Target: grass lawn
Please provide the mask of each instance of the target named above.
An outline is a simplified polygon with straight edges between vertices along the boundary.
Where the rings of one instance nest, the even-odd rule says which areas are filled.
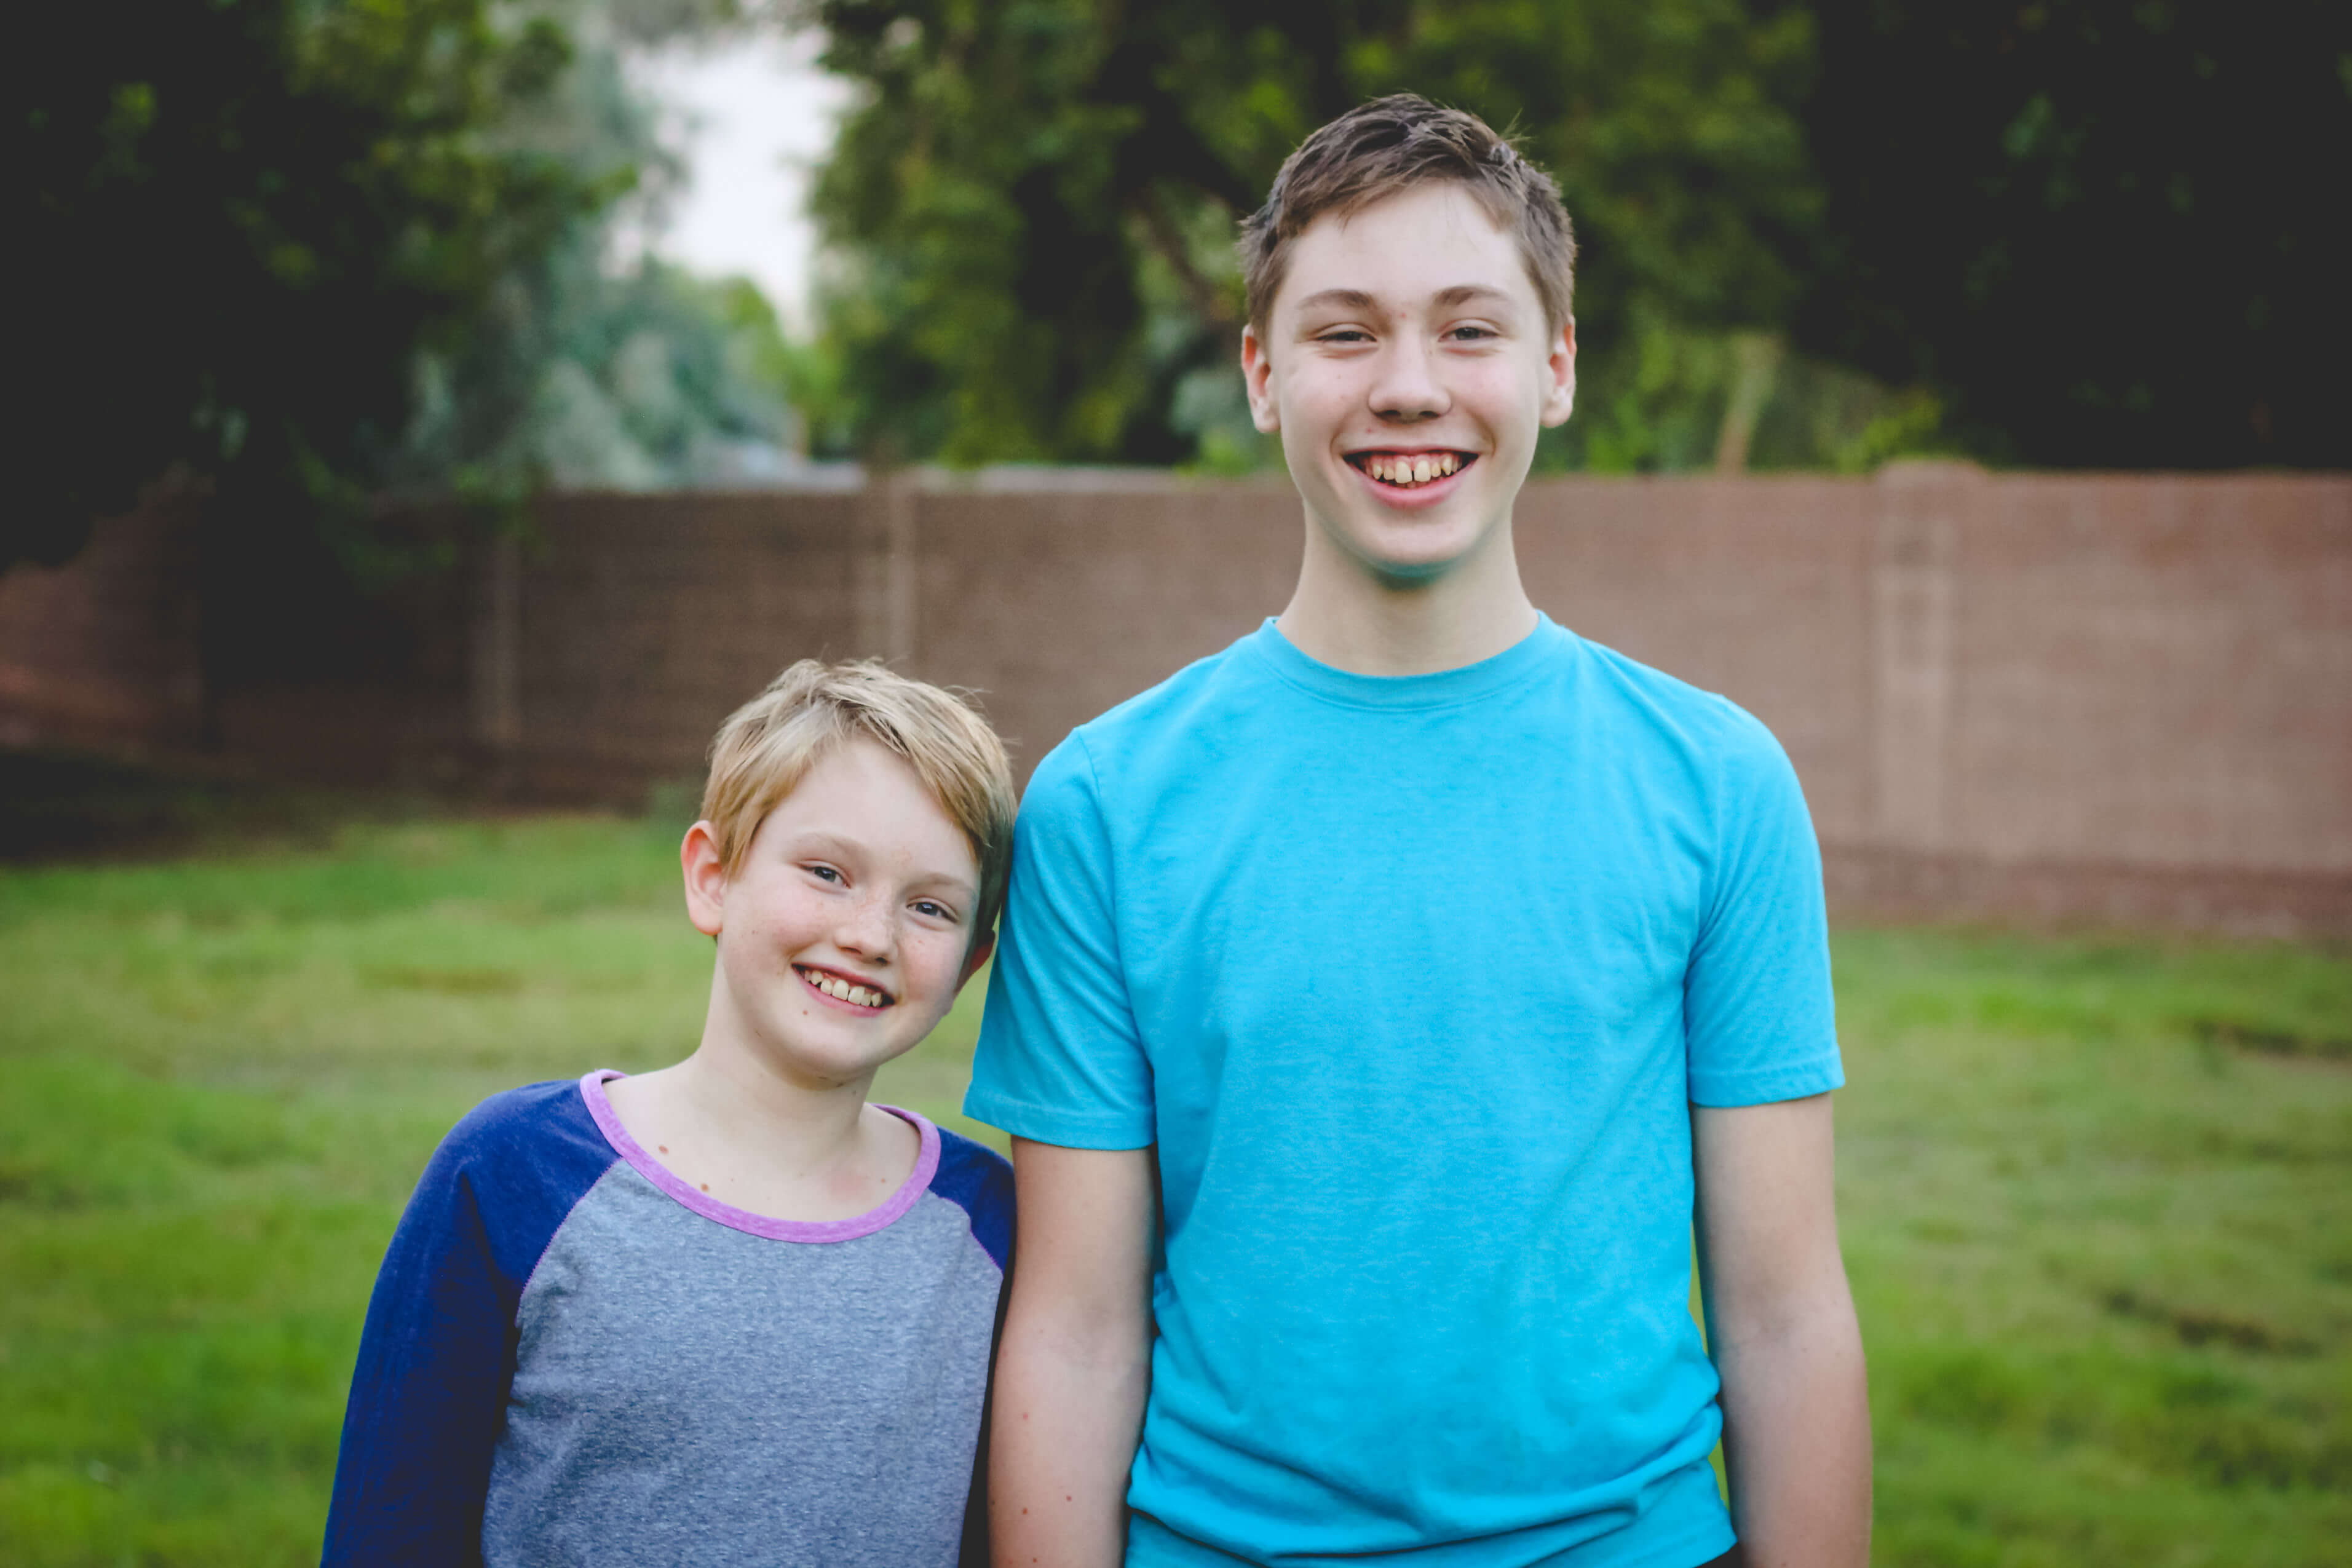
[[[440,1133],[476,1100],[515,1082],[674,1060],[698,1031],[710,959],[678,911],[672,834],[607,818],[356,826],[329,847],[0,874],[0,1563],[268,1565],[315,1561],[348,1371],[370,1282],[401,1203]],[[2305,947],[1848,930],[1836,942],[1841,1014],[1852,1085],[1840,1098],[1842,1215],[1871,1355],[1879,1449],[1878,1562],[1912,1568],[2338,1564],[2352,1522],[2352,956]],[[929,1043],[884,1073],[879,1094],[991,1139],[955,1113],[978,1015],[976,988]]]

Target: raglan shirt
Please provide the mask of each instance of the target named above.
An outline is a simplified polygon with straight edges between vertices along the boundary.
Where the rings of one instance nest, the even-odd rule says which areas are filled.
[[[1340,1564],[1693,1568],[1734,1544],[1708,1458],[1720,1429],[1717,1379],[1691,1314],[1692,1108],[1797,1099],[1839,1086],[1818,852],[1794,773],[1769,731],[1738,709],[1544,621],[1495,659],[1427,677],[1366,678],[1307,658],[1272,624],[1076,731],[1040,763],[1022,803],[1012,886],[966,1111],[1023,1137],[1072,1148],[1155,1149],[1163,1206],[1149,1403],[1128,1492],[1129,1565]]]
[[[326,1564],[833,1565],[908,1568],[987,1563],[979,1447],[1013,1215],[1010,1167],[994,1152],[901,1110],[921,1139],[915,1170],[887,1201],[867,1214],[831,1224],[772,1220],[710,1199],[639,1148],[611,1110],[605,1071],[494,1096],[462,1121],[436,1152],[396,1231],[370,1305],[345,1424],[323,1559]]]

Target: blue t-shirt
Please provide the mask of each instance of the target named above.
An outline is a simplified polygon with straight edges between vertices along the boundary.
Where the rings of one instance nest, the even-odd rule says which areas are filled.
[[[1424,678],[1360,677],[1304,657],[1271,624],[1078,730],[1042,762],[1029,787],[967,1112],[1025,1138],[1074,1148],[1156,1148],[1163,1209],[1150,1398],[1129,1489],[1129,1564],[1315,1563],[1401,1552],[1417,1564],[1694,1565],[1734,1543],[1707,1460],[1720,1428],[1717,1379],[1689,1311],[1693,1196],[1690,1108],[1791,1100],[1839,1086],[1818,853],[1795,775],[1770,733],[1739,709],[1544,622],[1496,658]]]
[[[462,1121],[436,1152],[395,1233],[369,1309],[348,1409],[322,1561],[329,1567],[691,1564],[758,1568],[786,1562],[868,1568],[986,1568],[985,1504],[975,1463],[1013,1215],[1010,1166],[993,1152],[903,1110],[921,1140],[915,1169],[888,1200],[860,1216],[821,1224],[764,1217],[710,1198],[636,1143],[612,1111],[603,1071],[494,1096]]]

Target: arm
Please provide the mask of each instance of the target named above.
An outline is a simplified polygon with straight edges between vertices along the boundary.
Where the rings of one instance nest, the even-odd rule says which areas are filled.
[[[322,1557],[326,1568],[354,1568],[430,1562],[460,1567],[481,1562],[481,1531],[491,1457],[512,1371],[506,1349],[511,1314],[470,1184],[450,1160],[436,1157],[395,1233],[371,1300],[347,1409]]]
[[[1832,1186],[1832,1135],[1830,1097],[1821,1094],[1800,1100],[1733,1108],[1693,1107],[1701,1277],[1710,1348],[1721,1378],[1725,1450],[1735,1526],[1746,1568],[1864,1568],[1869,1555],[1871,1459],[1863,1350],[1836,1236]]]
[[[1114,1568],[1125,1556],[1127,1487],[1150,1383],[1150,1272],[1158,1204],[1151,1149],[1103,1152],[1013,1140],[1019,1219],[1012,1293],[996,1373],[988,1513],[999,1568]]]

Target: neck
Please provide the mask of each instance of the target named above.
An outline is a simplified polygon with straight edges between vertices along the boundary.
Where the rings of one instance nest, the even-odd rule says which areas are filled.
[[[851,1157],[858,1147],[871,1075],[841,1084],[806,1083],[770,1065],[720,1028],[708,1026],[698,1050],[667,1073],[683,1108],[726,1143],[743,1150],[761,1150],[780,1172],[800,1176],[826,1170]]]
[[[1525,637],[1537,626],[1538,615],[1521,583],[1507,522],[1470,556],[1432,579],[1402,580],[1382,576],[1334,545],[1310,518],[1299,584],[1276,625],[1292,645],[1317,661],[1358,674],[1394,677],[1431,674],[1471,665],[1502,653]]]

